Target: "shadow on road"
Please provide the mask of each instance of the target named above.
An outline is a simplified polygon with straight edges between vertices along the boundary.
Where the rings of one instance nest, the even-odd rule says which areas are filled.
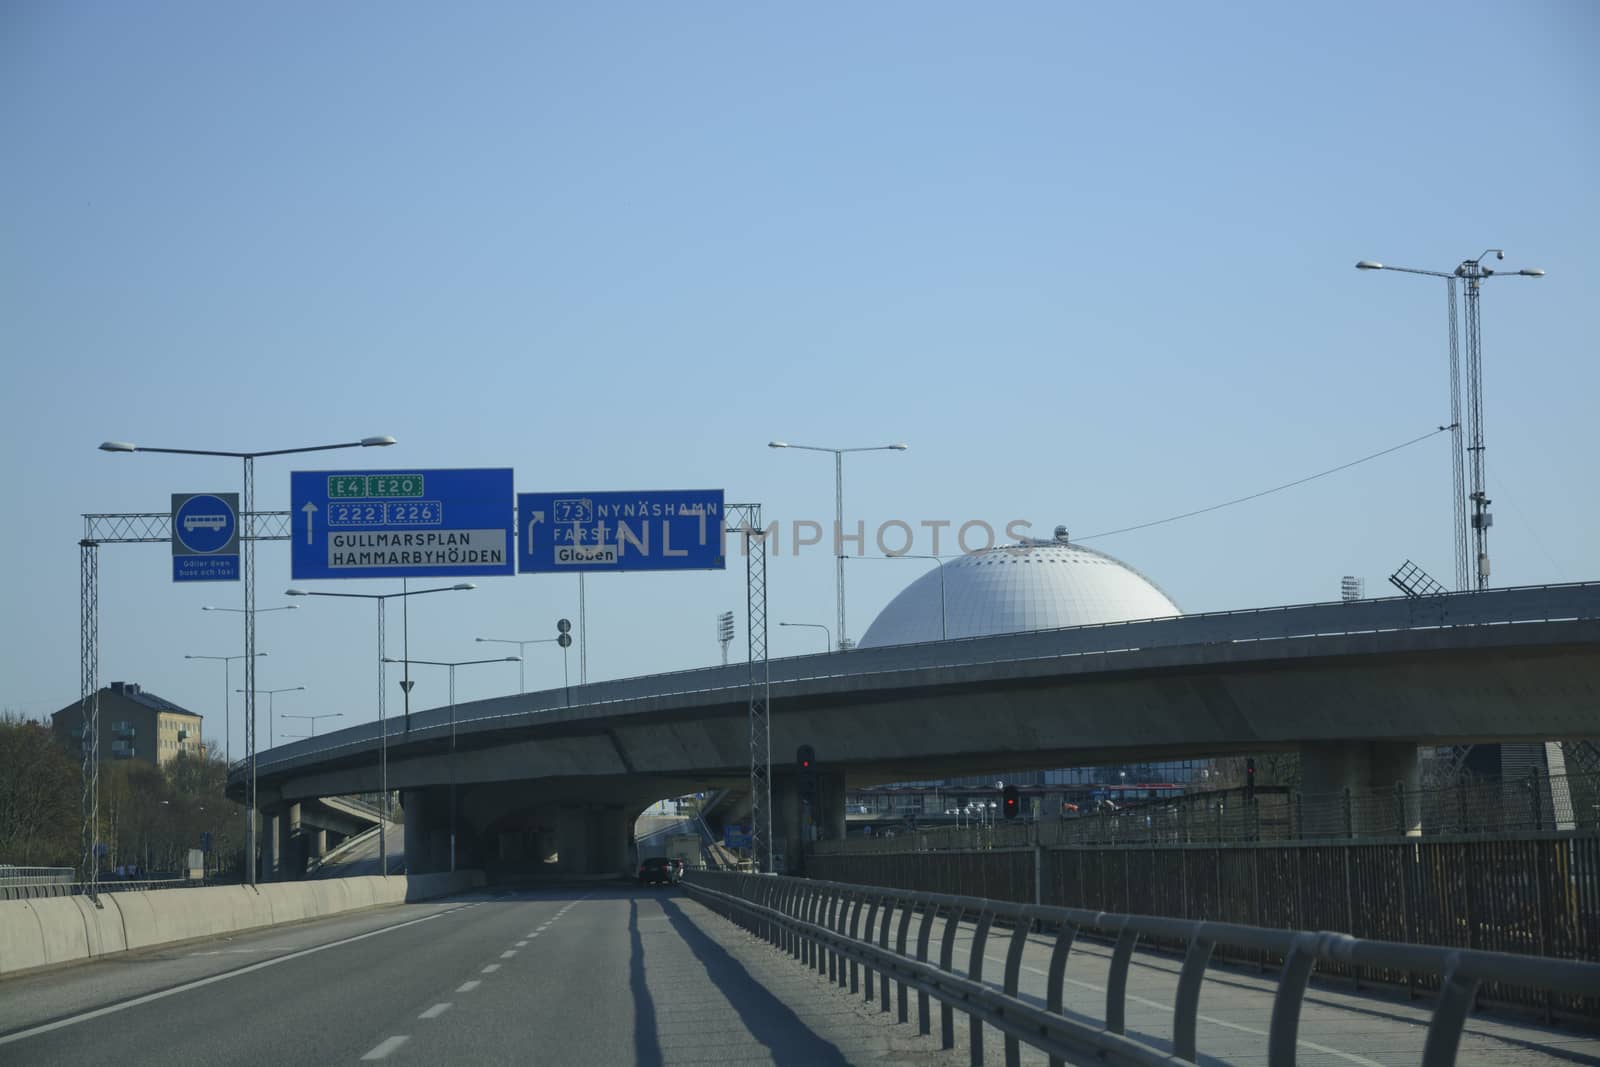
[[[824,1065],[844,1065],[849,1062],[835,1045],[817,1036],[780,1000],[771,993],[736,960],[689,919],[673,898],[661,899],[661,906],[673,928],[701,963],[710,979],[727,999],[736,1016],[770,1052],[774,1062],[782,1067],[820,1067]],[[635,952],[639,942],[635,933]]]
[[[631,945],[630,964],[630,989],[635,1003],[634,1022],[634,1045],[637,1067],[659,1067],[664,1062],[658,1035],[655,1007],[646,982],[643,947],[639,929],[637,900],[631,900],[629,928]]]

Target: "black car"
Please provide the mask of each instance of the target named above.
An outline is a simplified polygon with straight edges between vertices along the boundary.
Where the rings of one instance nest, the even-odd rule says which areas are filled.
[[[661,884],[674,885],[681,881],[684,866],[682,861],[663,857],[651,857],[640,862],[637,875],[638,881],[643,885]]]

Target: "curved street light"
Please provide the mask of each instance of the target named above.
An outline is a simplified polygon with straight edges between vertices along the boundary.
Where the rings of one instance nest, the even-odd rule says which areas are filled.
[[[836,596],[838,647],[842,651],[851,647],[847,633],[845,601],[845,576],[844,572],[842,466],[843,454],[848,453],[888,450],[903,452],[909,447],[904,441],[886,445],[845,448],[834,448],[797,444],[779,440],[772,440],[767,444],[770,449],[794,449],[832,454],[835,458],[836,514],[834,543],[836,560]]]
[[[260,458],[363,447],[387,447],[397,443],[391,435],[373,435],[350,441],[324,445],[256,451],[185,449],[144,446],[122,441],[104,441],[98,448],[104,452],[122,454],[139,452],[236,458],[242,461],[242,489],[240,497],[240,565],[244,588],[244,633],[246,741],[249,770],[246,787],[246,820],[245,841],[247,884],[253,886],[257,883],[256,817],[257,761],[255,739],[255,578],[253,545],[254,535],[254,460]],[[250,535],[243,532],[246,520],[250,523]],[[92,892],[96,871],[90,871]]]

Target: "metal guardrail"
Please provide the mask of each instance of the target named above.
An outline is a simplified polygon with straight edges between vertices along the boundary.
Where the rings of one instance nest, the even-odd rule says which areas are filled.
[[[26,866],[3,864],[0,868],[0,887],[7,887],[44,884],[71,883],[75,875],[75,869],[70,867]]]
[[[683,883],[698,898],[854,994],[861,991],[860,972],[864,972],[865,999],[890,1012],[892,982],[898,987],[898,1020],[909,1022],[909,990],[917,992],[919,1032],[931,1033],[931,1000],[939,1000],[941,1047],[954,1048],[954,1012],[968,1015],[970,1063],[983,1065],[984,1023],[1004,1034],[1006,1064],[1018,1065],[1023,1042],[1048,1054],[1053,1067],[1089,1056],[1109,1064],[1149,1067],[1198,1062],[1196,1036],[1201,989],[1213,951],[1220,945],[1273,954],[1282,959],[1268,1034],[1268,1067],[1293,1067],[1301,1009],[1311,972],[1320,962],[1439,975],[1441,984],[1422,1054],[1422,1067],[1451,1066],[1479,984],[1492,981],[1600,999],[1600,964],[1358,939],[1345,935],[1003,903],[980,898],[909,892],[796,878],[692,872]],[[1141,938],[1183,943],[1185,953],[1174,999],[1173,1055],[1125,1035],[1126,987],[1134,950]],[[1072,947],[1081,932],[1113,940],[1103,1028],[1068,1019],[1062,1015],[1065,974]],[[1054,934],[1043,1010],[1018,997],[1023,951],[1033,931]],[[1000,988],[984,981],[985,945],[995,926],[1011,928]],[[963,922],[972,924],[972,944],[964,973],[956,970],[954,940]],[[931,934],[937,917],[945,919],[936,963],[930,962]],[[907,945],[913,917],[920,917],[914,951]]]
[[[56,897],[89,896],[98,893],[134,892],[178,888],[188,888],[219,883],[208,880],[170,879],[144,880],[126,880],[107,879],[94,883],[74,882],[41,883],[17,885],[0,885],[0,900],[33,899]],[[222,884],[237,884],[236,880],[230,880]]]
[[[1399,597],[1230,611],[862,649],[771,660],[771,680],[776,698],[784,687],[843,678],[864,678],[930,668],[952,668],[1079,656],[1103,655],[1166,647],[1258,642],[1416,630],[1600,619],[1600,583],[1567,583],[1419,597]],[[492,723],[508,725],[572,707],[619,705],[642,700],[746,692],[748,667],[732,664],[594,683],[565,690],[557,689],[455,705],[456,731]],[[322,758],[376,744],[380,728],[373,722],[293,743],[258,754],[258,769]],[[443,707],[413,713],[407,741],[443,736],[451,729]],[[394,723],[389,724],[391,744],[398,741]]]
[[[1192,794],[1135,804],[1115,811],[1070,817],[996,822],[976,827],[925,826],[813,844],[810,849],[821,855],[1052,845],[1187,845],[1393,837],[1494,836],[1524,832],[1600,829],[1600,774],[1532,775],[1522,779],[1468,783],[1417,790],[1379,789],[1318,793],[1283,790],[1245,800],[1241,790]]]

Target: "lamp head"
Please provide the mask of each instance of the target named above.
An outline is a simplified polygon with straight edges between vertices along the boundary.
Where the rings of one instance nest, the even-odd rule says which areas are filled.
[[[396,444],[396,440],[392,436],[384,435],[361,438],[359,443],[363,447],[379,447],[390,446]]]
[[[1362,260],[1355,265],[1357,270],[1379,270],[1384,269],[1384,265],[1380,262],[1367,260]]]
[[[297,597],[310,595],[307,591],[294,587],[292,587],[285,590],[285,596]]]
[[[891,450],[904,451],[908,449],[909,445],[903,442],[899,442],[886,446]]]
[[[100,450],[108,452],[121,453],[131,453],[137,451],[137,446],[131,443],[114,441],[106,441],[98,446]]]
[[[777,449],[789,447],[788,443],[783,441],[774,440],[769,442],[768,447]]]
[[[475,589],[476,587],[475,583],[467,582],[454,584],[451,588],[454,591],[466,591]]]

